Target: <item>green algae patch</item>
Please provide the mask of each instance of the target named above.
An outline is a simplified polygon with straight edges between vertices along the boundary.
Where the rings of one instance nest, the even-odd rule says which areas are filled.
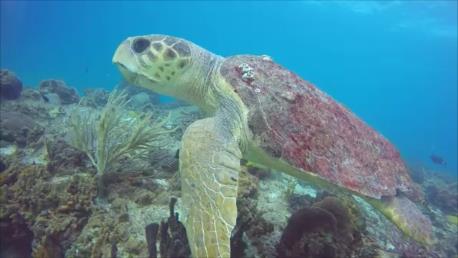
[[[457,225],[458,225],[458,216],[456,215],[447,215],[446,218],[447,216],[447,221],[452,224]]]

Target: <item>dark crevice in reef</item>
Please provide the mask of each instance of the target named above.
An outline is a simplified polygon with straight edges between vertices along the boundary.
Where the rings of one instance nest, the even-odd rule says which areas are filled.
[[[25,258],[32,257],[32,241],[34,237],[32,231],[28,227],[23,218],[19,214],[15,214],[7,218],[0,220],[0,258]]]
[[[7,169],[7,165],[0,159],[0,173],[6,170]]]

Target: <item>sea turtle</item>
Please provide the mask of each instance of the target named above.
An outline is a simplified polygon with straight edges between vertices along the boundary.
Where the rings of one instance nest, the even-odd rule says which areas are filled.
[[[183,136],[179,159],[182,189],[183,217],[193,257],[229,257],[231,232],[235,225],[237,214],[236,201],[241,158],[261,164],[322,186],[348,190],[364,197],[381,210],[405,232],[417,240],[428,242],[430,238],[431,223],[401,192],[410,194],[414,191],[410,177],[398,151],[382,136],[359,119],[350,111],[314,86],[276,63],[269,56],[240,55],[224,58],[208,51],[184,39],[163,35],[146,35],[128,38],[120,44],[114,55],[113,60],[127,81],[136,85],[195,104],[203,110],[207,117],[192,123],[186,130]]]

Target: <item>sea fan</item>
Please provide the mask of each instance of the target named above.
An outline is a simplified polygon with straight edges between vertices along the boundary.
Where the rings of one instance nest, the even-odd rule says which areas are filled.
[[[145,158],[147,153],[154,147],[158,140],[158,135],[169,133],[173,131],[165,129],[162,126],[167,123],[170,117],[160,120],[152,121],[151,114],[145,114],[141,115],[134,112],[126,112],[125,108],[129,101],[125,92],[114,91],[110,96],[107,103],[99,114],[90,109],[79,106],[74,109],[68,119],[68,139],[71,145],[84,152],[89,158],[97,170],[97,177],[100,179],[107,169],[122,157],[128,156],[132,158]]]

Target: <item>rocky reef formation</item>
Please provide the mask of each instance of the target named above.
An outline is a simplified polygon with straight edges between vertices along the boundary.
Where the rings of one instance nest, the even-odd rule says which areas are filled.
[[[8,70],[4,69],[0,69],[0,99],[13,100],[19,98],[21,94],[22,88],[22,83],[18,77],[12,72]]]
[[[446,213],[453,214],[458,214],[458,185],[456,181],[455,182],[447,180],[439,180],[441,179],[431,180],[431,179],[427,181],[429,182],[425,182],[426,189],[425,190],[427,201],[432,205],[438,207]]]
[[[428,202],[432,206],[436,207],[449,214],[458,214],[458,184],[456,174],[455,175],[442,171],[437,171],[425,168],[419,164],[409,166],[409,171],[412,178],[418,185],[424,193],[424,200]]]
[[[14,143],[22,147],[36,143],[43,134],[44,128],[31,117],[23,113],[15,111],[5,111],[1,113],[0,126],[2,130],[0,130],[0,139],[4,141]]]
[[[405,236],[402,231],[371,205],[362,198],[358,197],[316,188],[299,182],[285,175],[268,173],[257,180],[250,179],[250,188],[242,183],[241,192],[250,194],[238,196],[239,213],[236,229],[233,233],[232,246],[236,257],[426,257],[449,257],[457,252],[457,227],[448,222],[446,216],[438,211],[431,213],[427,209],[423,211],[433,219],[434,237],[437,241],[430,246],[425,246]],[[258,174],[259,169],[248,169]],[[257,177],[249,173],[248,177]],[[250,189],[248,192],[242,189]]]
[[[14,101],[2,102],[1,115],[0,160],[1,164],[0,185],[1,201],[0,216],[2,235],[1,257],[81,257],[92,257],[116,255],[120,257],[146,255],[147,251],[144,233],[145,223],[159,221],[167,217],[167,204],[170,197],[177,189],[176,165],[171,164],[177,162],[176,154],[179,143],[176,136],[164,136],[165,145],[156,147],[151,153],[161,150],[166,161],[160,160],[136,163],[124,158],[109,171],[120,171],[124,173],[110,173],[106,180],[110,190],[105,201],[99,202],[95,198],[97,191],[94,168],[86,155],[69,144],[66,126],[69,114],[76,108],[93,108],[96,113],[103,105],[99,91],[89,91],[87,98],[97,100],[81,107],[76,107],[74,103],[79,100],[79,96],[63,82],[51,80],[41,83],[40,91],[33,89],[26,89],[20,97]],[[149,110],[154,110],[154,114],[163,117],[171,111],[151,106]],[[171,112],[174,119],[182,117],[179,106]],[[163,172],[165,163],[176,169]],[[60,101],[50,101],[51,96]],[[11,235],[3,235],[3,232],[11,232]],[[175,119],[173,123],[182,124]],[[175,125],[167,125],[173,129]]]
[[[108,100],[110,92],[108,90],[100,88],[90,88],[84,90],[84,95],[81,99],[81,105],[89,107],[94,108],[105,106]]]
[[[96,169],[86,154],[70,144],[67,126],[70,114],[76,109],[87,110],[98,115],[107,102],[110,92],[103,89],[87,90],[77,106],[75,93],[62,83],[53,81],[41,90],[25,88],[17,99],[2,102],[0,126],[0,236],[0,257],[158,257],[189,257],[184,228],[181,224],[181,198],[178,162],[181,136],[188,125],[203,116],[195,107],[176,104],[157,104],[141,92],[132,91],[130,103],[124,109],[126,117],[148,113],[158,119],[169,118],[162,128],[171,132],[161,136],[159,144],[144,154],[145,159],[133,159],[128,156],[123,157],[107,169],[103,179],[106,186],[105,198],[97,198]],[[321,189],[277,172],[254,166],[243,160],[237,201],[238,211],[237,223],[231,239],[231,257],[419,257],[454,257],[457,253],[457,227],[449,217],[455,215],[456,197],[453,184],[426,172],[420,186],[426,192],[423,212],[432,219],[434,235],[438,241],[426,248],[407,237],[381,213],[360,197],[327,189]],[[52,95],[60,101],[50,101]]]
[[[295,212],[289,219],[288,224],[285,228],[277,248],[279,257],[321,257],[325,258],[338,257],[350,257],[356,248],[352,246],[358,243],[351,243],[355,240],[351,224],[349,212],[346,209],[338,200],[331,197],[328,197],[311,207],[301,209]]]
[[[18,239],[25,245],[31,248],[34,257],[63,257],[64,251],[74,242],[80,231],[85,225],[91,213],[92,201],[95,191],[92,175],[80,172],[74,175],[63,175],[59,174],[53,175],[44,166],[34,165],[22,166],[12,166],[3,172],[0,183],[2,195],[2,206],[0,210],[0,220],[11,220],[12,227],[23,232],[30,231],[33,237]],[[21,221],[28,226],[21,230]],[[21,250],[9,250],[13,253]]]
[[[149,90],[147,90],[143,88],[132,85],[125,81],[123,81],[118,85],[118,89],[126,91],[127,94],[130,99],[132,99],[132,103],[135,108],[140,109],[145,107],[146,106],[153,106],[159,104],[160,100],[160,95]]]
[[[55,104],[59,104],[66,105],[78,102],[80,98],[77,92],[74,88],[67,86],[65,82],[60,80],[49,79],[51,80],[45,80],[41,82],[39,86],[39,90],[45,101],[50,102]]]
[[[257,169],[244,166],[239,177],[239,188],[237,200],[237,206],[239,214],[237,218],[236,224],[231,241],[231,257],[247,257],[260,254],[263,255],[270,253],[272,247],[268,249],[263,249],[267,246],[273,245],[275,242],[267,241],[269,237],[264,237],[274,232],[274,224],[264,218],[257,208],[259,196],[259,186],[260,180],[256,175]],[[251,240],[247,243],[248,238]],[[261,252],[265,250],[265,253]]]

